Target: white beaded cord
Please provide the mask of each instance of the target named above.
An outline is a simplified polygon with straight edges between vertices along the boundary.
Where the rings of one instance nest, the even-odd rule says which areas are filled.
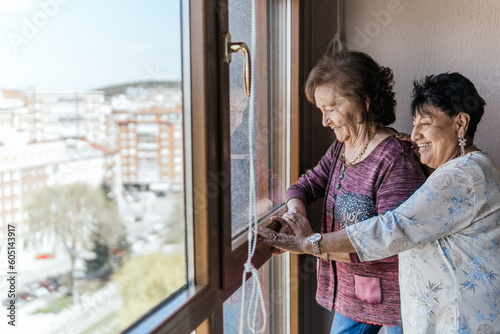
[[[256,186],[253,145],[254,116],[255,110],[255,106],[254,97],[252,93],[254,91],[255,81],[254,66],[250,67],[251,91],[249,105],[249,119],[248,123],[249,131],[249,178],[250,182],[249,187],[249,210],[248,233],[247,237],[248,241],[248,256],[244,268],[242,279],[242,293],[239,320],[239,325],[238,334],[245,334],[245,304],[248,303],[248,313],[246,318],[248,330],[253,334],[260,334],[264,333],[266,326],[267,315],[261,286],[258,275],[258,271],[252,263],[252,259],[257,245],[257,205]],[[251,48],[256,48],[256,36],[255,29],[256,25],[255,14],[255,2],[251,0]],[[252,275],[248,282],[252,284],[252,288],[250,298],[247,302],[245,294],[247,281],[246,279],[247,273]],[[250,53],[251,64],[256,64],[255,59],[255,52]],[[257,328],[259,320],[259,309],[261,310],[262,318],[262,326]]]

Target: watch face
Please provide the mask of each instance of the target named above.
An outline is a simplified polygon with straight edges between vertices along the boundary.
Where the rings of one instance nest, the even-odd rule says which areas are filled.
[[[316,233],[312,234],[312,235],[308,237],[308,240],[313,243],[320,241],[322,238],[321,234],[317,233]]]

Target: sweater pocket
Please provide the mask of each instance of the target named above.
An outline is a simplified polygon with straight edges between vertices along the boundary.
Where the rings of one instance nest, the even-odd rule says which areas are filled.
[[[381,302],[382,298],[381,288],[380,283],[380,278],[376,277],[371,277],[361,276],[354,274],[355,292],[356,297],[362,301],[371,304],[377,304]]]

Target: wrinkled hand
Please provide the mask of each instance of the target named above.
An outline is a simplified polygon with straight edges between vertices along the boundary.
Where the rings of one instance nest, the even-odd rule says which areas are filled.
[[[283,215],[283,219],[286,223],[293,231],[294,235],[302,237],[307,237],[314,233],[307,218],[303,215],[296,212],[288,212]]]
[[[412,144],[411,148],[416,157],[420,160],[420,155],[418,146],[415,142],[411,140],[411,136],[409,134],[403,133],[399,133],[395,135],[398,139],[409,142]],[[424,173],[427,177],[433,173],[434,169],[428,166],[421,163]]]
[[[277,221],[279,222],[281,226],[278,232],[283,234],[294,235],[293,231],[289,225],[284,221],[282,217],[277,216],[273,216],[269,219],[272,221]],[[276,248],[273,248],[272,250],[272,254],[274,255],[278,255],[284,253],[284,251],[280,249]]]
[[[309,243],[306,238],[314,233],[307,218],[304,216],[294,211],[292,212],[288,211],[282,217],[274,216],[269,219],[280,222],[282,227],[278,233],[266,228],[261,228],[257,231],[261,238],[259,239],[266,244],[275,247],[272,252],[274,255],[283,253],[285,251],[289,251],[293,253],[305,253],[305,248]]]
[[[418,146],[415,142],[411,140],[411,135],[404,133],[397,133],[395,137],[403,141],[406,141],[412,144],[411,148],[417,157],[420,157]]]
[[[257,229],[257,233],[259,236],[259,241],[267,245],[274,247],[283,251],[287,251],[293,253],[300,254],[305,253],[304,250],[308,243],[307,238],[283,233],[279,233],[267,228],[260,227]]]

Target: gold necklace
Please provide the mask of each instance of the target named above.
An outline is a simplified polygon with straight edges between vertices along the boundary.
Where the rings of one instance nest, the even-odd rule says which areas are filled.
[[[340,169],[338,182],[335,187],[337,191],[341,189],[341,183],[342,181],[345,177],[345,172],[347,168],[351,166],[362,157],[366,150],[369,144],[373,138],[374,136],[367,142],[367,143],[362,150],[359,155],[355,157],[352,161],[348,161],[345,155],[345,146],[342,155],[342,162],[341,169]],[[335,198],[336,200],[336,195]]]
[[[350,161],[346,158],[345,151],[345,147],[342,155],[343,163],[344,163],[348,166],[350,166],[355,163],[355,162],[361,158],[361,157],[365,152],[368,146],[371,141],[371,138],[364,147],[363,149],[358,156],[357,156],[351,161]]]

